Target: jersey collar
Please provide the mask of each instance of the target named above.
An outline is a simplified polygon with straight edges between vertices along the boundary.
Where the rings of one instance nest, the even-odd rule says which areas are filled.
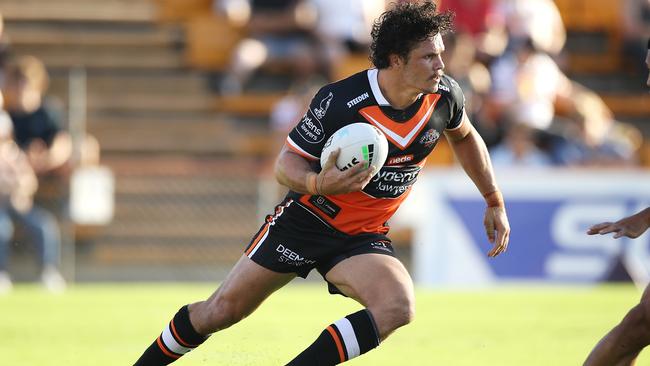
[[[378,78],[378,74],[379,70],[375,68],[367,69],[367,75],[371,90],[376,101],[379,106],[385,106],[392,107],[383,94],[379,86]],[[417,98],[418,99],[424,94],[420,93]]]

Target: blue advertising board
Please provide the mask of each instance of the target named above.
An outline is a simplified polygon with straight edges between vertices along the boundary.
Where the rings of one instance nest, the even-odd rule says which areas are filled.
[[[483,225],[485,203],[475,187],[461,169],[427,171],[421,176],[406,204],[397,214],[394,225],[413,227],[413,251],[414,277],[417,283],[427,285],[473,285],[500,282],[513,282],[592,283],[606,280],[616,265],[621,264],[635,281],[641,284],[648,281],[650,270],[650,233],[633,240],[628,238],[614,239],[610,236],[586,236],[587,228],[596,223],[616,220],[650,206],[650,174],[643,171],[573,170],[497,171],[497,179],[504,195],[511,228],[510,245],[507,252],[495,258],[488,258],[486,254],[492,246],[487,239]]]

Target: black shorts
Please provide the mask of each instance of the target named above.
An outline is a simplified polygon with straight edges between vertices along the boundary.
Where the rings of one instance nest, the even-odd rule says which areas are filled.
[[[283,273],[295,273],[299,276],[305,278],[312,269],[316,268],[323,277],[338,263],[355,255],[370,253],[376,253],[394,256],[394,251],[390,239],[385,235],[377,233],[366,233],[355,235],[350,235],[337,230],[321,219],[298,202],[291,199],[286,199],[280,205],[276,206],[274,214],[267,216],[264,224],[246,248],[245,254],[255,262],[272,271]]]

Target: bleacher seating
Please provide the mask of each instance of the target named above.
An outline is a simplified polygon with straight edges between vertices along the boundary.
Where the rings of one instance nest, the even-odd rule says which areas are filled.
[[[569,55],[569,67],[574,72],[616,72],[621,65],[621,23],[622,19],[620,7],[608,0],[555,0],[569,34],[574,33],[597,35],[605,39],[604,46],[599,51],[574,53]]]
[[[98,138],[102,151],[102,163],[110,167],[116,176],[116,202],[114,222],[103,228],[80,227],[76,234],[91,233],[93,237],[76,248],[80,260],[78,278],[93,278],[102,268],[156,265],[170,263],[208,262],[229,264],[240,255],[242,248],[256,229],[258,156],[267,154],[268,138],[263,125],[237,123],[237,116],[243,112],[257,116],[266,114],[277,96],[240,102],[216,100],[204,74],[188,63],[185,36],[189,34],[182,20],[191,17],[190,7],[201,14],[200,1],[142,0],[7,0],[0,3],[12,49],[19,54],[32,54],[43,59],[51,75],[50,94],[66,103],[68,98],[70,69],[79,66],[85,67],[87,79],[87,131]],[[164,8],[161,4],[189,10],[183,14]],[[213,33],[205,33],[213,39],[220,39]],[[116,271],[102,272],[107,277]]]

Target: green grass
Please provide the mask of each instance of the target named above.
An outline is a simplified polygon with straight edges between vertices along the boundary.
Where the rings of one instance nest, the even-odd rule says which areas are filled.
[[[469,365],[520,366],[579,365],[599,338],[622,318],[629,308],[637,302],[640,295],[631,285],[591,288],[567,287],[507,287],[475,291],[441,291],[419,290],[417,294],[417,313],[415,322],[399,330],[376,350],[348,363],[352,365],[435,365],[456,366]],[[0,296],[0,364],[25,366],[82,365],[103,366],[130,365],[159,333],[180,305],[207,297],[212,291],[212,286],[193,284],[135,284],[131,285],[77,285],[63,295],[50,295],[36,286],[19,285],[10,295]],[[210,338],[207,343],[178,361],[175,365],[282,365],[314,340],[326,325],[360,308],[354,301],[337,296],[328,295],[324,285],[299,283],[284,288],[273,296],[254,314],[239,324]],[[650,355],[642,355],[638,364],[650,364]]]

